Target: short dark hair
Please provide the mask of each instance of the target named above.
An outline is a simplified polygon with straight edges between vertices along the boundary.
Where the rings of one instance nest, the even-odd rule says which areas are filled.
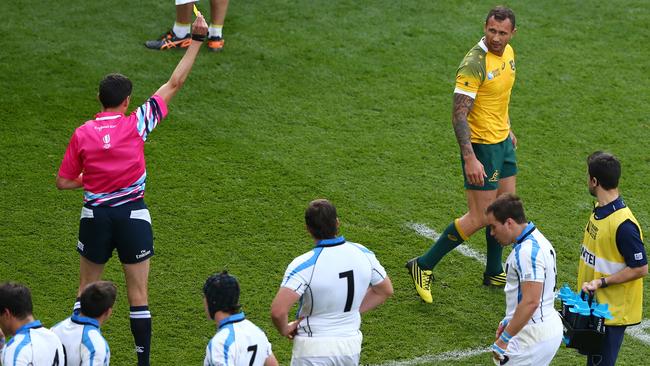
[[[91,318],[98,318],[114,305],[117,293],[117,288],[111,281],[98,281],[92,283],[85,287],[80,296],[80,309],[82,314]]]
[[[100,81],[99,86],[99,99],[105,109],[119,106],[127,97],[131,95],[132,89],[132,82],[125,76],[117,73],[113,73],[105,76],[103,80]]]
[[[486,214],[492,214],[499,223],[504,224],[508,218],[512,218],[516,223],[520,224],[527,223],[522,201],[516,194],[506,193],[500,196],[486,208]]]
[[[315,239],[328,239],[336,237],[338,231],[337,224],[337,214],[335,206],[332,203],[325,199],[318,199],[311,202],[310,203],[305,212],[305,222],[310,232]]]
[[[231,314],[238,313],[241,307],[239,303],[240,289],[237,279],[225,270],[220,273],[211,275],[204,284],[203,291],[208,307],[208,311],[211,319],[214,319],[214,316],[217,311],[223,311]]]
[[[619,160],[612,154],[600,151],[596,151],[587,157],[588,171],[590,178],[595,178],[600,186],[604,189],[609,190],[617,188],[621,174],[621,165]]]
[[[512,29],[515,29],[515,15],[513,11],[509,8],[502,6],[497,6],[490,10],[486,18],[485,22],[486,26],[491,17],[494,17],[497,21],[501,22],[507,19],[510,19],[512,25]]]
[[[30,290],[24,285],[12,282],[5,282],[0,285],[0,313],[4,313],[6,308],[16,319],[24,319],[29,316],[32,315],[33,309],[32,299]]]

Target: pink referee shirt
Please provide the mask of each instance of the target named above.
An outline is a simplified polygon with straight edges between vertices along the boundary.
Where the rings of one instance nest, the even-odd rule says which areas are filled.
[[[117,206],[127,202],[139,199],[144,196],[146,177],[144,150],[144,144],[149,134],[167,114],[167,106],[161,97],[154,95],[128,116],[112,112],[102,112],[76,129],[70,140],[58,173],[63,178],[74,180],[83,172],[84,203],[93,206]]]

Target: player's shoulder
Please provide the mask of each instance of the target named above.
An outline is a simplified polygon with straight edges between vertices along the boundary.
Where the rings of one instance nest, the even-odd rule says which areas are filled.
[[[34,328],[30,330],[30,339],[35,346],[36,347],[43,347],[48,346],[54,349],[62,345],[59,337],[56,333],[49,329],[44,327],[40,327],[38,328]]]
[[[485,62],[487,51],[480,44],[477,44],[468,51],[463,58],[459,66],[459,70],[468,68],[472,69],[476,68],[481,69],[485,69]]]
[[[322,248],[313,248],[313,249],[298,256],[294,258],[291,262],[289,266],[290,268],[294,268],[305,264],[306,263],[315,262],[322,250]]]
[[[69,317],[57,323],[49,329],[56,333],[60,331],[64,328],[69,326],[71,323],[71,318]]]
[[[106,341],[101,332],[97,327],[91,326],[86,325],[84,328],[85,333],[86,333],[88,338],[94,343],[98,342],[101,343],[105,343]]]
[[[351,242],[349,241],[345,243],[352,247],[367,255],[373,255],[374,257],[374,252],[369,249],[365,246],[361,244],[355,242]]]

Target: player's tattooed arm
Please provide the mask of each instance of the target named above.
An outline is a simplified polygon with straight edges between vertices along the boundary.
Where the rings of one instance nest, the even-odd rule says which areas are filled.
[[[452,122],[455,134],[463,157],[473,156],[474,152],[472,148],[470,137],[470,131],[467,118],[473,106],[474,99],[464,94],[454,93],[453,113]]]

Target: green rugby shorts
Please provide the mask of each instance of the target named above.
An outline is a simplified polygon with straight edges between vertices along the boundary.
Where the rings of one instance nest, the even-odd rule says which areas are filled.
[[[510,137],[505,140],[496,144],[482,144],[472,143],[473,150],[478,160],[483,164],[485,172],[487,176],[484,180],[484,186],[478,186],[469,184],[465,173],[464,162],[461,154],[461,165],[463,174],[465,190],[497,190],[499,180],[505,178],[516,175],[517,171],[517,164],[514,146]]]

